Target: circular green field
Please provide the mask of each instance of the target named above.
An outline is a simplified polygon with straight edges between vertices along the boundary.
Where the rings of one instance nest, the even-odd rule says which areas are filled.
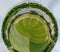
[[[6,44],[9,51],[10,52],[51,52],[51,51],[53,48],[57,40],[58,32],[58,28],[57,23],[54,16],[53,15],[50,11],[41,5],[40,5],[36,3],[30,3],[26,4],[28,3],[24,3],[22,4],[21,4],[13,8],[7,15],[3,22],[2,29],[2,36],[5,43]],[[20,14],[19,11],[20,11],[25,8],[33,8],[38,9],[42,11],[47,15],[50,17],[48,17],[51,21],[52,22],[48,22],[44,17],[45,16],[43,16],[40,14],[39,14],[35,11],[34,10]],[[51,28],[51,23],[54,25],[52,29]],[[54,31],[54,33],[51,32]]]
[[[40,51],[43,52],[43,50],[45,50],[46,47],[47,47],[48,44],[49,44],[49,41],[51,41],[49,40],[50,37],[49,36],[51,34],[49,33],[49,29],[45,21],[39,16],[38,15],[32,15],[32,14],[24,14],[25,15],[19,16],[19,18],[15,20],[15,22],[12,25],[10,29],[9,38],[10,38],[10,41],[12,45],[17,50],[22,52],[37,52],[37,51],[40,52]],[[42,47],[45,44],[45,46],[44,47]],[[43,49],[40,49],[43,48]],[[38,46],[38,45],[40,45]],[[39,46],[41,46],[39,47]],[[35,44],[35,45],[34,45]],[[35,46],[36,46],[36,47]],[[31,49],[32,48],[32,49]],[[38,48],[38,49],[37,49]]]

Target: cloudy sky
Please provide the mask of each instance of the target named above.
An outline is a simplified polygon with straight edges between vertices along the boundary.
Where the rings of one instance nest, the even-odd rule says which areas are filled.
[[[56,19],[58,23],[59,29],[59,33],[58,40],[53,50],[51,51],[54,52],[60,52],[60,1],[58,0],[36,0],[38,1],[33,0],[35,2],[41,3],[43,5],[50,9],[53,13],[56,18]],[[11,8],[17,4],[22,3],[22,1],[22,0],[0,0],[0,52],[8,52],[7,48],[5,47],[1,36],[1,28],[3,20],[7,13]],[[24,2],[28,1],[28,0],[24,0],[23,1]],[[32,1],[32,0],[29,0],[29,1],[29,2]]]

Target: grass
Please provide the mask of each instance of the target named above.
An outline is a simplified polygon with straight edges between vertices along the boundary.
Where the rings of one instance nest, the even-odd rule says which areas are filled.
[[[9,35],[11,44],[13,45],[11,46],[17,50],[17,51],[30,52],[37,52],[35,51],[39,52],[43,52],[48,45],[49,43],[48,44],[49,40],[45,38],[48,36],[49,30],[46,23],[40,16],[36,15],[29,14],[25,14],[21,16],[19,17],[21,18],[16,19],[14,23],[12,24]],[[45,28],[44,26],[46,26],[46,30]],[[48,32],[46,31],[47,28]],[[25,17],[24,18],[24,16],[25,16]],[[36,22],[37,22],[37,23],[36,24]],[[42,29],[39,29],[40,28]],[[26,39],[25,40],[25,38],[26,38]],[[18,43],[17,44],[17,42],[18,42]],[[44,46],[44,47],[43,48],[43,46]]]

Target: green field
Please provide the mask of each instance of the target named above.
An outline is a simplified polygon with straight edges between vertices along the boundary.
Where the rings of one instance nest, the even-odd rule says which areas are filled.
[[[46,48],[48,45],[50,41],[49,40],[50,36],[49,38],[50,32],[49,34],[49,29],[45,21],[46,20],[43,20],[40,16],[36,15],[29,14],[25,14],[21,16],[19,16],[19,18],[15,20],[15,21],[12,25],[10,29],[10,34],[9,35],[10,41],[13,47],[20,52],[20,51],[23,52],[43,52]]]

